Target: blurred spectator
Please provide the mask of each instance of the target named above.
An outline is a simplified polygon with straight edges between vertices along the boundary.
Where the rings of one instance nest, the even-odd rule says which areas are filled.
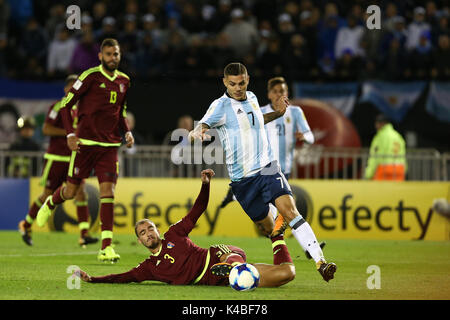
[[[191,2],[185,2],[182,8],[180,20],[180,24],[187,32],[192,33],[198,33],[202,31],[204,27],[204,23],[199,11],[197,7]]]
[[[179,72],[185,75],[186,79],[191,80],[196,80],[204,78],[208,73],[209,70],[213,68],[212,56],[210,55],[209,51],[205,49],[205,43],[203,38],[199,35],[194,34],[190,38],[187,46],[181,58],[182,64]]]
[[[81,40],[86,33],[94,33],[93,25],[93,21],[92,17],[88,14],[87,13],[83,13],[81,17],[81,29],[77,30],[74,31],[74,36],[78,41]]]
[[[176,37],[180,37],[181,39],[182,44],[185,45],[189,35],[187,31],[179,25],[179,14],[175,12],[174,12],[169,15],[168,16],[167,22],[167,26],[163,31],[162,35],[162,39],[165,44],[170,43],[171,39],[172,39],[174,34],[176,34]]]
[[[40,65],[45,63],[45,58],[47,53],[48,45],[48,36],[47,34],[35,18],[31,18],[28,22],[24,31],[22,37],[20,45],[20,51],[22,55],[25,59],[30,58],[36,58]]]
[[[393,24],[392,30],[384,34],[380,44],[378,55],[377,64],[379,68],[383,73],[385,79],[390,80],[400,80],[405,74],[407,67],[407,57],[405,49],[405,46],[407,34],[405,26],[405,18],[398,16],[392,20]]]
[[[323,19],[319,22],[318,27],[318,46],[317,55],[319,60],[326,55],[330,55],[331,53],[331,58],[334,59],[335,46],[337,34],[340,26],[340,19],[337,13],[337,9],[336,5],[332,3],[328,3],[326,7],[327,9],[324,14]]]
[[[307,44],[305,40],[301,34],[297,33],[292,36],[290,40],[290,43],[287,49],[283,51],[283,57],[281,61],[283,62],[283,72],[288,80],[288,81],[297,80],[310,80],[311,72],[311,67],[313,67],[315,63],[307,48]]]
[[[63,26],[65,26],[66,20],[66,9],[64,5],[62,4],[54,4],[50,9],[50,16],[46,21],[45,28],[47,32],[50,39],[52,39],[55,37],[55,33],[58,27]]]
[[[425,80],[429,78],[431,67],[432,69],[432,49],[429,32],[423,32],[419,39],[419,43],[413,50],[410,54],[409,60],[409,65],[413,73],[412,76],[417,79]]]
[[[272,26],[269,20],[262,20],[259,25],[258,31],[259,33],[259,40],[256,51],[256,57],[258,58],[267,50],[268,44],[270,40],[271,39],[278,36],[276,32],[272,29]]]
[[[297,1],[288,0],[284,6],[284,10],[283,11],[289,15],[294,26],[298,26],[299,25],[300,11],[300,7]]]
[[[354,54],[351,48],[347,48],[342,50],[342,54],[336,61],[335,71],[337,80],[342,81],[353,81],[357,80],[359,72],[361,68],[361,60],[360,56]]]
[[[104,39],[109,38],[113,38],[117,39],[116,23],[116,19],[110,16],[108,16],[102,19],[102,28],[98,30],[94,33],[95,38],[98,43],[101,43]]]
[[[96,1],[93,6],[92,13],[93,23],[93,27],[94,31],[98,31],[102,29],[103,25],[104,19],[107,15],[107,8],[105,2],[101,1]]]
[[[230,21],[232,7],[231,6],[231,0],[219,0],[218,7],[213,16],[207,26],[208,26],[208,30],[210,30],[215,33],[217,33],[221,32]]]
[[[189,133],[194,127],[194,123],[193,118],[189,115],[184,115],[179,117],[177,121],[177,128],[167,133],[162,143],[164,145],[175,145],[180,144],[185,145],[189,145],[190,143],[187,138]]]
[[[317,41],[317,27],[313,17],[313,13],[310,11],[303,11],[300,15],[300,19],[298,31],[305,40],[306,44],[305,48],[308,52],[309,57],[316,57]]]
[[[136,55],[135,66],[134,66],[138,76],[139,77],[146,80],[156,76],[162,72],[162,60],[161,53],[157,46],[156,46],[151,33],[147,31],[143,36],[143,37],[140,41],[139,49]]]
[[[432,78],[439,80],[446,80],[446,81],[450,80],[450,39],[448,35],[442,34],[439,38],[438,43],[438,47],[434,50],[433,55],[433,59]]]
[[[280,39],[280,45],[283,50],[289,45],[292,35],[295,34],[296,30],[295,26],[290,15],[288,13],[284,13],[278,16],[278,36]]]
[[[64,27],[60,27],[60,29],[56,31],[55,39],[50,43],[47,60],[47,71],[49,76],[54,77],[65,77],[69,71],[69,68],[73,53],[77,44],[77,43],[70,35],[68,30]]]
[[[10,8],[10,14],[11,22],[13,27],[22,30],[25,25],[33,15],[33,4],[32,0],[10,0],[8,1]]]
[[[238,59],[243,59],[247,54],[255,52],[258,39],[258,32],[256,28],[251,24],[243,20],[244,14],[241,8],[235,8],[231,13],[231,22],[224,27],[223,32],[228,34],[230,38],[230,44],[233,49],[235,54]]]
[[[275,76],[279,75],[283,73],[282,62],[282,51],[280,45],[280,40],[276,37],[272,37],[274,38],[269,39],[267,50],[261,55],[258,62],[258,66],[261,71],[261,75],[265,78],[271,78]]]
[[[80,42],[76,46],[74,50],[70,64],[70,69],[72,73],[80,74],[83,71],[100,64],[99,60],[98,55],[100,48],[99,44],[94,41],[94,37],[92,32],[88,31],[84,33],[84,34]]]
[[[16,141],[12,143],[9,149],[11,151],[39,151],[40,147],[32,138],[34,134],[35,126],[35,120],[31,117],[22,117],[17,120],[17,125],[19,132],[19,136]],[[30,157],[24,156],[14,156],[9,159],[9,163],[7,163],[7,172],[9,177],[21,178],[25,178],[33,175],[37,175],[37,165],[36,158],[30,159]]]
[[[218,34],[215,38],[214,45],[212,49],[212,54],[214,73],[217,77],[223,77],[223,70],[227,64],[234,60],[234,52],[230,44],[230,38],[228,34],[223,32]]]
[[[435,26],[432,30],[431,37],[432,35],[432,43],[434,47],[437,47],[438,43],[438,39],[441,35],[445,35],[450,36],[450,31],[448,22],[449,18],[447,14],[441,14],[438,20],[438,25]]]
[[[434,28],[438,25],[438,15],[436,3],[433,1],[427,1],[425,7],[426,14],[425,19],[426,23],[427,21],[431,27]]]
[[[389,2],[386,6],[384,11],[384,15],[382,18],[382,29],[389,31],[391,31],[394,29],[395,19],[398,15],[398,11],[397,6],[394,2]]]
[[[329,52],[324,54],[322,58],[318,60],[319,72],[320,78],[326,80],[334,80],[336,75],[335,72],[335,60],[332,53],[330,52]]]
[[[349,15],[347,19],[348,26],[344,27],[341,27],[338,31],[335,44],[335,58],[338,59],[343,55],[344,50],[351,50],[353,56],[363,56],[364,53],[361,47],[361,39],[363,35],[364,31],[363,27],[357,24],[357,20],[355,16]]]
[[[163,36],[162,31],[159,26],[159,23],[156,19],[154,15],[150,14],[146,14],[141,18],[142,22],[142,29],[138,34],[138,39],[139,43],[142,43],[147,34],[149,34],[152,40],[153,45],[156,47],[160,48],[162,44],[162,38]]]
[[[373,29],[363,28],[363,34],[360,41],[361,48],[364,50],[364,54],[365,58],[363,62],[365,66],[363,71],[361,74],[364,79],[372,78],[376,77],[377,71],[377,64],[379,61],[379,51],[385,35],[388,31],[383,29]],[[369,16],[366,12],[365,17],[366,21]],[[387,51],[388,47],[386,46],[385,50]]]
[[[407,30],[406,49],[410,51],[414,50],[419,44],[421,35],[425,32],[430,32],[430,26],[425,20],[425,9],[422,7],[416,7],[414,10],[414,20],[408,26]]]
[[[136,16],[132,14],[126,14],[124,20],[124,26],[122,31],[118,35],[118,40],[120,44],[122,52],[127,53],[134,53],[137,49],[138,45],[137,26]]]

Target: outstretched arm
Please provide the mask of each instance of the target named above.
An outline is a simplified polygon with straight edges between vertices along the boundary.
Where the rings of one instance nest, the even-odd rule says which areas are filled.
[[[287,97],[283,96],[282,96],[274,103],[273,107],[275,111],[273,112],[267,113],[263,115],[264,117],[264,124],[266,124],[284,115],[289,104],[289,101]]]
[[[92,277],[82,270],[77,270],[72,273],[76,276],[80,277],[83,281],[87,282],[98,283],[121,283],[140,282],[135,276],[133,272],[133,270],[131,270],[127,272],[119,274],[112,274],[105,276],[96,277]]]
[[[201,190],[193,206],[186,216],[178,222],[171,226],[168,232],[174,232],[181,236],[187,236],[192,230],[197,222],[199,218],[207,208],[209,200],[210,186],[210,179],[215,175],[214,171],[210,169],[206,169],[201,172],[201,176],[202,184]]]

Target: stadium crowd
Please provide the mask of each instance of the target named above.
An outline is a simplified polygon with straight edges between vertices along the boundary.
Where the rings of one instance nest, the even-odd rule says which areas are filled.
[[[81,29],[71,31],[66,28],[66,8],[75,1],[29,0],[0,0],[0,76],[16,79],[42,80],[63,78],[69,73],[77,73],[98,64],[99,43],[108,36],[119,39],[123,53],[121,69],[132,77],[148,80],[166,77],[177,79],[204,79],[220,77],[225,64],[231,61],[241,61],[246,65],[253,77],[269,78],[280,74],[292,81],[354,81],[368,79],[401,80],[419,79],[424,80],[450,80],[449,4],[447,0],[423,1],[380,1],[272,0],[196,0],[122,0],[76,1],[81,10]],[[369,30],[366,26],[367,6],[377,4],[381,9],[381,29]]]

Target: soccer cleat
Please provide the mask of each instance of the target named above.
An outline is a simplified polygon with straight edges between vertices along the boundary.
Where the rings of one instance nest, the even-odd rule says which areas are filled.
[[[334,273],[336,272],[337,268],[337,267],[335,263],[328,263],[324,261],[321,261],[317,264],[319,265],[317,270],[320,273],[324,280],[328,282],[330,280],[334,278]]]
[[[229,203],[233,201],[233,196],[234,196],[231,187],[228,191],[227,195],[225,197],[220,206],[220,208],[222,208],[226,207]]]
[[[320,243],[320,248],[323,249],[325,247],[326,243],[327,242],[323,241]],[[308,259],[312,259],[312,258],[309,252],[307,251],[306,250],[305,254],[307,258]]]
[[[39,227],[43,227],[46,223],[52,214],[53,212],[53,210],[49,208],[48,204],[47,204],[50,200],[52,196],[48,196],[45,201],[44,203],[39,210],[37,214],[36,219],[37,224]]]
[[[25,220],[21,220],[19,223],[18,228],[20,233],[21,233],[23,241],[29,246],[32,246],[33,244],[31,236],[31,228],[27,228],[24,226],[26,221]]]
[[[230,272],[233,268],[234,267],[232,264],[226,263],[216,263],[218,264],[214,264],[210,269],[212,274],[218,276],[222,277],[226,277],[229,276]]]
[[[278,214],[275,220],[275,226],[270,236],[272,238],[280,235],[283,234],[286,229],[288,225],[288,224],[285,220],[281,214]]]
[[[94,237],[86,236],[85,237],[81,237],[79,240],[79,245],[83,247],[84,247],[89,244],[97,243],[99,239]]]
[[[99,251],[99,252],[97,256],[98,260],[104,262],[109,262],[114,263],[120,260],[120,255],[115,252],[112,246],[108,246],[104,249]]]

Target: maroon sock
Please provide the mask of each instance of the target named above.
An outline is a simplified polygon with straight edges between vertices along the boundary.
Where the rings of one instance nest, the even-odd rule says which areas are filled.
[[[34,220],[35,219],[40,208],[39,204],[43,205],[42,204],[38,198],[31,206],[28,212],[28,214],[25,220],[25,222],[24,227],[28,229],[29,227],[30,229],[31,225],[30,221]],[[29,219],[30,218],[32,219]]]
[[[102,250],[104,249],[112,243],[112,236],[113,224],[114,214],[113,210],[114,204],[114,197],[108,197],[106,198],[101,198],[100,217],[101,221],[102,241]]]
[[[273,257],[274,265],[279,265],[283,263],[291,263],[293,262],[288,251],[283,235],[280,235],[275,237],[271,238],[274,256]]]
[[[51,200],[47,202],[47,204],[52,211],[57,205],[58,205],[62,203],[66,200],[63,196],[62,194],[64,189],[64,186],[60,186],[53,194]]]
[[[79,224],[82,223],[88,223],[89,215],[88,209],[87,202],[76,202],[77,211],[77,215]],[[86,228],[82,228],[84,229],[80,229],[80,236],[83,237],[87,236],[88,234],[88,229]]]

